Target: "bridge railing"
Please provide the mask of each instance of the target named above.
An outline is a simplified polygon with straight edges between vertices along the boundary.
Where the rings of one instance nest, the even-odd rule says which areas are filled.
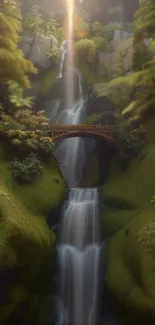
[[[112,131],[114,130],[114,126],[108,125],[87,125],[81,124],[77,125],[61,124],[56,125],[58,124],[53,125],[55,124],[51,124],[48,126],[48,130],[50,131],[71,130],[88,130],[86,131],[91,130],[100,130],[104,131],[102,130],[108,131],[108,130]]]

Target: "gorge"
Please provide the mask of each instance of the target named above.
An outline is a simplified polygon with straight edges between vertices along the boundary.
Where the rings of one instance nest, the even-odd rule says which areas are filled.
[[[112,325],[155,325],[155,258],[154,254],[155,234],[155,127],[155,100],[154,85],[155,66],[154,47],[155,13],[154,0],[136,2],[125,0],[99,1],[76,1],[73,9],[73,1],[65,1],[68,5],[63,8],[64,1],[50,1],[22,0],[22,7],[17,0],[1,0],[0,7],[0,325]],[[33,7],[28,8],[28,3],[34,3]],[[133,12],[138,7],[133,20]]]

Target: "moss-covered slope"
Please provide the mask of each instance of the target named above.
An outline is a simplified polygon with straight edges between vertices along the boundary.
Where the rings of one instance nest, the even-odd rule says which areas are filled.
[[[44,219],[44,214],[49,210],[61,205],[63,202],[65,190],[65,183],[55,160],[49,165],[44,165],[44,174],[37,179],[32,185],[13,185],[9,169],[9,162],[4,148],[1,144],[0,151],[0,242],[0,324],[10,323],[11,318],[18,319],[24,324],[32,324],[31,316],[35,316],[35,323],[38,324],[37,317],[41,310],[40,301],[45,300],[47,293],[50,294],[50,283],[47,283],[50,279],[49,273],[52,248],[55,241],[55,236],[49,228]],[[58,183],[52,182],[52,178],[56,178]],[[21,311],[21,304],[25,311]],[[42,280],[44,283],[43,287],[41,284]],[[21,319],[19,316],[21,312]]]
[[[150,201],[155,194],[155,138],[153,129],[155,124],[155,120],[147,125],[147,134],[146,145],[141,156],[136,160],[132,161],[127,171],[123,172],[117,164],[113,162],[110,179],[107,184],[103,186],[102,191],[104,205],[102,221],[104,235],[108,238],[107,245],[107,261],[106,282],[113,297],[115,297],[122,307],[129,310],[132,309],[134,313],[134,323],[138,322],[143,322],[148,324],[148,319],[153,322],[155,321],[155,255],[154,250],[155,246],[155,203]],[[138,320],[141,316],[143,320]]]

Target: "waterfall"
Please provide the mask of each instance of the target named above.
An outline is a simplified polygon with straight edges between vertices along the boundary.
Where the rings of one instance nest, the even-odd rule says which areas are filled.
[[[97,321],[97,304],[99,277],[100,247],[99,240],[98,213],[99,201],[97,189],[82,189],[78,188],[76,189],[71,189],[70,192],[67,206],[63,213],[63,218],[61,228],[61,235],[60,244],[58,247],[59,263],[60,289],[59,310],[58,325],[95,325]]]
[[[57,77],[58,79],[61,78],[62,78],[63,74],[64,65],[67,51],[67,41],[65,40],[62,44],[60,50],[60,66],[59,73]]]
[[[66,139],[60,142],[56,147],[55,153],[56,157],[59,162],[61,170],[70,188],[67,204],[65,204],[62,213],[62,220],[60,228],[60,239],[57,248],[59,265],[58,279],[59,287],[56,299],[56,308],[57,314],[56,325],[96,325],[98,320],[98,301],[99,281],[100,257],[101,247],[99,239],[99,196],[97,188],[76,188],[80,185],[85,158],[84,142],[82,138]],[[83,97],[81,75],[71,64],[68,68],[69,83],[66,79],[67,88],[68,86],[67,95],[71,97],[68,103],[72,102],[73,97],[72,88],[70,91],[71,95],[69,95],[69,87],[74,76],[78,77],[78,90],[79,96],[75,103],[66,107],[58,114],[57,119],[60,123],[69,124],[78,124],[82,123],[86,115]],[[61,60],[59,78],[63,78],[65,59],[68,54],[69,48],[66,41],[64,41],[61,48]],[[56,106],[55,111],[58,111]]]
[[[85,157],[84,143],[83,139],[77,137],[73,139],[66,139],[61,142],[56,146],[55,155],[59,162],[61,171],[70,187],[76,186],[80,183],[82,174],[82,170],[84,165]],[[72,68],[72,72],[78,79],[78,89],[79,97],[73,106],[70,108],[62,110],[57,117],[58,121],[65,124],[81,124],[84,119],[86,115],[84,104],[82,88],[82,82],[80,73],[76,70]],[[62,55],[62,59],[65,57]],[[71,166],[68,168],[69,164]],[[59,65],[62,66],[62,63]]]

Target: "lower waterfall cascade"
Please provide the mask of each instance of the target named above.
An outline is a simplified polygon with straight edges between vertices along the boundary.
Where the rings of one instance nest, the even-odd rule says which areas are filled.
[[[61,229],[60,243],[58,246],[59,274],[60,285],[59,296],[59,304],[57,312],[58,316],[57,325],[96,325],[98,313],[97,311],[99,275],[100,256],[101,248],[99,241],[99,227],[98,223],[99,207],[99,197],[98,190],[95,188],[79,189],[81,188],[72,188],[70,192],[67,204],[64,208]]]

